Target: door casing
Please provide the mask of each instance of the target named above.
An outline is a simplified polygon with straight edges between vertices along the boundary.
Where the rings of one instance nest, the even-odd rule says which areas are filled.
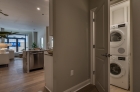
[[[95,66],[93,66],[93,62],[95,62],[95,59],[93,59],[94,52],[93,51],[93,45],[96,45],[92,43],[94,42],[92,41],[96,39],[95,38],[93,31],[95,31],[95,29],[93,27],[93,14],[96,10],[98,8],[93,8],[95,9],[90,10],[90,59],[91,69],[91,73],[90,71],[91,75],[90,76],[91,80],[91,84],[95,85],[95,77],[93,78],[93,69],[94,67],[94,72],[95,70]],[[94,74],[94,76],[95,76],[95,72]],[[95,17],[94,16],[94,18],[95,18]],[[93,38],[94,36],[94,39]]]

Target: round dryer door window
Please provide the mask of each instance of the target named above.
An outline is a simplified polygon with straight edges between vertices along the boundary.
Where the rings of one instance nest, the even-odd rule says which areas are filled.
[[[122,40],[122,35],[120,33],[116,32],[112,32],[110,36],[110,42],[117,42]]]
[[[118,78],[122,77],[125,73],[125,71],[121,65],[116,63],[111,63],[110,66],[110,73],[112,77]]]
[[[121,30],[117,29],[119,30],[112,30],[110,34],[110,46],[113,47],[117,47],[123,44],[123,43],[125,39],[124,34]]]

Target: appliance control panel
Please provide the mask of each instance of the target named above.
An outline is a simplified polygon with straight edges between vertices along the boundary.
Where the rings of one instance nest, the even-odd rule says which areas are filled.
[[[112,24],[111,29],[115,29],[123,27],[126,27],[126,24],[118,24],[120,25],[116,24],[118,25],[113,25]]]
[[[118,60],[125,61],[127,59],[124,57],[118,57]]]
[[[117,26],[119,27],[118,28],[127,26],[125,24],[121,24]]]

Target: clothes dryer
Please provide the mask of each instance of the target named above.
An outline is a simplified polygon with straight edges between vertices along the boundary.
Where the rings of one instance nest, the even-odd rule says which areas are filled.
[[[128,23],[123,23],[125,24],[121,24],[113,25],[111,26],[110,35],[110,54],[115,55],[130,55],[130,31],[128,27]]]

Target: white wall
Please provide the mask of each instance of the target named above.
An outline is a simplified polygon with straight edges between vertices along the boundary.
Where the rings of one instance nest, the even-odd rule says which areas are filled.
[[[30,33],[25,33],[27,34],[29,39],[28,38],[29,44],[29,49],[33,48],[32,47],[32,42],[33,44],[32,37],[32,32],[28,32]]]
[[[133,88],[133,92],[139,92],[140,90],[140,71],[139,73],[140,67],[140,9],[139,11],[140,7],[140,0],[130,0],[131,2],[131,16],[132,14],[131,19],[131,23],[130,21],[132,28],[131,27],[133,38],[132,37],[133,50],[133,80],[132,78],[133,82],[133,86],[132,84]]]
[[[53,49],[53,41],[52,43],[53,36],[49,36],[49,40],[48,45],[49,49]]]
[[[46,34],[46,30],[45,29],[41,31],[38,31],[37,42],[38,42],[37,45],[40,49],[41,47],[41,39],[43,36],[43,43],[44,41],[43,48],[44,49],[46,49],[46,38],[47,40],[46,36],[47,38]]]
[[[32,35],[32,42],[36,43],[37,45],[38,43],[38,32],[34,32],[33,30]]]
[[[53,0],[53,14],[55,14],[50,16],[53,16],[53,26],[54,46],[54,56],[53,54],[54,60],[54,70],[54,91],[52,92],[62,92],[90,78],[90,73],[89,46],[89,16],[90,18],[89,11],[89,0]],[[74,75],[72,76],[70,76],[70,71],[73,70],[74,70]]]

